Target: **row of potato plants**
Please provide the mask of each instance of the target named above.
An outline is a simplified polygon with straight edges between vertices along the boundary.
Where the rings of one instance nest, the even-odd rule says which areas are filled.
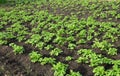
[[[81,49],[77,51],[80,56],[76,61],[79,63],[85,62],[83,63],[89,63],[90,65],[90,66],[94,67],[93,71],[95,74],[93,75],[98,76],[105,76],[103,75],[108,76],[119,76],[120,74],[119,70],[120,70],[119,68],[120,64],[119,65],[120,60],[113,60],[106,57],[104,57],[100,54],[97,55],[96,53],[89,49]],[[112,68],[112,69],[105,70],[104,66],[100,65],[102,64],[109,64],[113,65]]]
[[[70,70],[70,74],[66,74],[66,72],[68,65],[60,62],[56,62],[56,59],[51,57],[44,57],[36,51],[33,51],[30,53],[29,54],[31,61],[31,62],[35,62],[33,63],[38,62],[42,65],[49,64],[51,64],[53,66],[52,69],[53,71],[54,69],[54,76],[80,76],[82,75],[78,72],[74,72],[73,70]]]
[[[70,1],[70,2],[66,0],[63,4],[62,1],[63,0],[55,1],[57,0],[53,1],[55,2],[51,1],[51,5],[50,3],[51,6],[54,10],[60,8],[62,8],[62,10],[67,11],[71,10],[72,12],[70,13],[76,15],[77,13],[78,17],[80,15],[85,15],[90,13],[93,17],[103,19],[111,20],[115,19],[113,20],[119,19],[119,7],[120,1],[113,1],[115,0],[111,1],[113,0],[109,1],[94,0],[89,0],[91,1],[87,0],[88,1],[80,0],[76,0]],[[82,7],[79,7],[80,6]],[[69,9],[70,8],[72,9]],[[73,10],[75,11],[72,11]]]

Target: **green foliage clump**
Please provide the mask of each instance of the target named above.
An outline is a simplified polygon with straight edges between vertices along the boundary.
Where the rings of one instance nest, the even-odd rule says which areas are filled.
[[[54,64],[52,69],[55,71],[54,74],[54,76],[64,76],[66,74],[67,66],[69,66],[60,62],[56,63],[58,64]]]
[[[22,54],[25,50],[23,46],[19,46],[13,43],[10,43],[9,46],[11,46],[13,48],[13,52],[16,54],[14,55],[18,54]]]
[[[35,62],[34,63],[39,61],[39,60],[42,56],[42,55],[37,53],[36,51],[31,51],[33,52],[29,53],[30,58],[31,62]]]

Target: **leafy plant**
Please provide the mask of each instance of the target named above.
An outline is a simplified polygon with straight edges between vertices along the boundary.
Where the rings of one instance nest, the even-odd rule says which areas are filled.
[[[14,51],[15,55],[17,54],[21,54],[25,51],[23,46],[19,46],[13,43],[10,43],[9,46],[11,46],[13,49],[13,53]]]
[[[48,57],[50,58],[47,57],[45,57],[42,59],[43,58],[39,59],[39,61],[41,64],[42,65],[48,64],[52,64],[52,65],[56,63],[55,59],[56,60],[55,58]]]
[[[60,50],[62,49],[57,48],[53,49],[50,53],[51,57],[53,54],[53,56],[57,56],[62,52],[64,51]]]
[[[97,40],[95,40],[93,46],[91,47],[96,47],[102,49],[100,50],[105,50],[112,46],[111,44],[110,44],[105,40],[101,42],[100,42]]]
[[[76,46],[75,44],[71,43],[69,43],[68,46],[69,49],[73,50]]]
[[[72,42],[76,40],[75,39],[73,36],[71,36],[66,39],[68,42]]]
[[[76,44],[85,44],[87,41],[84,39],[80,39],[79,42],[78,40]]]
[[[27,30],[28,29],[23,26],[18,22],[16,23],[14,23],[11,27],[7,28],[7,32],[12,32],[13,34],[13,36],[14,34],[16,38],[19,42],[26,39],[25,36],[26,35],[28,34]]]
[[[67,61],[69,61],[73,59],[73,57],[72,56],[68,56],[64,59]]]
[[[92,51],[88,49],[81,49],[77,51],[78,55],[82,55],[82,57],[80,57],[76,60],[78,63],[82,63],[83,62],[88,63],[89,61],[88,60],[92,53]]]
[[[55,64],[54,63],[52,68],[54,71],[54,76],[64,76],[66,74],[67,66],[69,66],[60,62],[59,62]]]
[[[41,41],[42,42],[38,42],[35,47],[37,47],[41,50],[42,50],[44,45],[45,45],[45,43]]]
[[[38,34],[33,34],[30,39],[27,40],[26,43],[30,43],[30,44],[34,45],[38,43],[42,37]]]
[[[117,55],[117,49],[115,48],[109,48],[108,53],[108,54],[113,55]]]
[[[51,45],[48,45],[44,48],[47,50],[48,50],[55,48]]]
[[[95,43],[91,46],[97,48],[98,48],[102,50],[107,52],[107,53],[112,55],[111,53],[112,51],[114,56],[115,55],[117,50],[113,49],[110,48],[113,46],[113,45],[109,43],[105,40],[104,40],[101,42],[100,42],[97,40],[93,42]]]
[[[81,49],[79,50],[78,51],[78,55],[82,55],[76,60],[78,63],[83,63],[81,62],[86,63],[90,63],[90,66],[94,67],[104,63],[108,64],[112,64],[112,60],[108,58],[104,57],[103,58],[101,54],[99,55],[98,53],[98,55],[91,50],[89,49]]]
[[[83,29],[83,30],[80,31],[77,35],[77,37],[84,38],[86,37],[87,33],[87,31]]]
[[[52,42],[57,43],[60,45],[63,45],[64,44],[66,39],[64,38],[66,37],[57,36],[55,40]]]
[[[4,32],[0,32],[0,45],[7,44],[7,40],[4,40],[6,36],[6,33]]]
[[[111,34],[113,33],[108,32],[107,31],[103,37],[103,39],[111,39],[112,43],[113,42],[117,41],[117,37],[113,37],[115,36]],[[117,30],[117,29],[116,28],[116,30]],[[112,30],[111,29],[111,31],[112,31]]]
[[[40,54],[37,53],[39,52],[33,51],[30,53],[29,54],[31,62],[35,62],[34,63],[39,61],[40,58],[41,60],[42,55]]]
[[[51,40],[54,35],[54,34],[49,32],[43,31],[42,30],[42,34],[44,41],[45,42],[49,42]]]
[[[70,70],[70,74],[65,75],[68,76],[82,76],[79,72],[75,72],[72,70]]]
[[[97,67],[93,69],[93,73],[96,73],[93,75],[98,76],[104,76],[105,74],[105,70],[103,66],[97,66]]]

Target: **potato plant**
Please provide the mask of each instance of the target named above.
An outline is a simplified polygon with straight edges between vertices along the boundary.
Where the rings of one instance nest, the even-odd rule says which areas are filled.
[[[56,61],[56,59],[51,57],[47,58],[49,57],[44,57],[43,59],[39,59],[39,61],[41,65],[50,64],[52,65],[56,63],[55,59]]]
[[[56,63],[58,64],[54,64],[52,69],[55,71],[54,74],[54,76],[64,76],[66,74],[67,66],[69,66],[60,62]]]
[[[74,57],[68,56],[64,59],[67,61],[71,61],[73,58]]]
[[[51,50],[50,55],[53,56],[58,56],[61,52],[62,54],[62,50],[58,48],[54,48],[56,49]]]
[[[10,43],[9,46],[11,46],[13,48],[13,52],[16,54],[14,55],[18,54],[22,54],[25,50],[23,46],[20,46],[13,43]]]
[[[75,72],[72,70],[70,70],[70,74],[65,75],[68,76],[82,76],[79,72]]]
[[[30,58],[31,62],[35,62],[34,63],[39,61],[41,58],[43,56],[35,51],[31,51],[33,52],[29,53]]]

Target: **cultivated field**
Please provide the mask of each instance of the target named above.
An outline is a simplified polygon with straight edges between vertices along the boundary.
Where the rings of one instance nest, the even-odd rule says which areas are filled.
[[[99,1],[93,0],[95,1],[75,0],[40,0],[32,2],[26,0],[23,2],[14,3],[2,4],[0,6],[0,76],[120,76],[120,1],[114,1],[116,0],[108,1]]]

